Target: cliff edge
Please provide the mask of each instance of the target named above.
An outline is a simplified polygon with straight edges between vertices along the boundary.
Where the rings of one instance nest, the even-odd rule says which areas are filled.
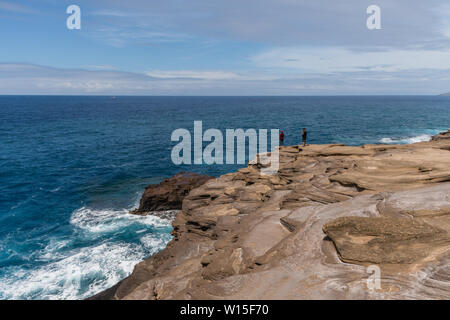
[[[367,145],[355,147],[339,144],[280,147],[280,171],[274,176],[261,176],[257,165],[250,165],[246,168],[208,181],[191,191],[182,201],[182,210],[173,222],[173,239],[164,250],[137,265],[131,275],[112,288],[97,295],[92,299],[410,299],[450,299],[450,130],[435,137],[431,141],[405,145]],[[368,266],[380,269],[381,286],[375,288],[368,286]]]

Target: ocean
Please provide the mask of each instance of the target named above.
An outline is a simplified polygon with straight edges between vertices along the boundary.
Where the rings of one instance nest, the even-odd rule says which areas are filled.
[[[171,134],[175,129],[184,128],[192,131],[195,119],[203,121],[203,129],[282,129],[285,134],[285,144],[300,144],[302,127],[308,128],[308,144],[343,143],[350,145],[359,145],[371,143],[410,143],[429,140],[432,135],[450,128],[450,98],[430,96],[381,96],[293,97],[160,97],[34,96],[0,96],[0,299],[83,299],[112,286],[132,272],[134,265],[164,248],[170,239],[171,222],[153,216],[139,217],[126,213],[137,206],[144,187],[183,170],[218,176],[235,170],[245,165],[174,165],[171,160],[171,151],[176,142],[171,142]]]

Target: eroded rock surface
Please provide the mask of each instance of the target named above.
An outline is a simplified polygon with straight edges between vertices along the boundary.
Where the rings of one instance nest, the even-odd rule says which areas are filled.
[[[367,299],[450,298],[450,132],[435,137],[432,141],[406,145],[368,145],[357,147],[334,145],[289,146],[280,148],[280,169],[278,174],[270,176],[261,175],[257,164],[208,181],[188,194],[182,204],[182,210],[174,221],[173,239],[166,249],[137,265],[132,275],[96,297],[110,299]],[[369,264],[381,268],[381,289],[368,289],[366,280],[371,275],[366,268]]]
[[[323,229],[324,233],[328,235],[335,244],[341,260],[351,263],[392,264],[411,264],[430,256],[431,252],[435,250],[442,250],[442,246],[446,249],[450,247],[450,238],[447,231],[432,226],[418,219],[386,217],[341,217],[324,225]]]

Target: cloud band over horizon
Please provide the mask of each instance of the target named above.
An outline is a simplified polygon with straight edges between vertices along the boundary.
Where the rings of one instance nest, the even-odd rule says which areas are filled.
[[[328,0],[306,1],[281,0],[217,1],[191,0],[188,6],[178,1],[150,2],[141,0],[119,1],[77,1],[82,10],[83,28],[77,31],[70,31],[65,28],[66,8],[72,1],[47,0],[40,3],[25,1],[0,1],[0,37],[4,50],[0,51],[0,94],[206,95],[316,95],[355,94],[439,94],[450,90],[450,6],[443,0],[431,0],[425,3],[417,0],[375,1],[382,8],[382,29],[370,31],[366,27],[366,9],[373,1],[348,0],[338,3]]]

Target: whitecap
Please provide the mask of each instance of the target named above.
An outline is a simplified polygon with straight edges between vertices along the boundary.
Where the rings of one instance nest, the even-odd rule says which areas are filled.
[[[391,138],[387,137],[380,139],[380,142],[386,144],[410,144],[419,142],[423,142],[430,141],[432,137],[432,135],[427,134],[424,134],[412,137],[411,137]]]
[[[97,210],[85,207],[82,207],[74,212],[71,217],[70,222],[75,227],[94,233],[99,233],[112,232],[116,230],[123,229],[135,223],[137,223],[158,228],[171,227],[171,221],[154,216],[151,215],[143,216],[129,214],[128,210],[97,209]]]
[[[140,238],[140,242],[147,248],[151,250],[151,254],[155,253],[166,246],[166,244],[170,241],[171,237],[170,234],[160,235],[156,236],[152,234],[147,234]]]
[[[102,290],[109,288],[131,273],[135,265],[146,258],[146,253],[140,245],[124,243],[105,243],[97,246],[85,247],[56,262],[50,263],[33,270],[18,269],[9,271],[10,276],[2,279],[0,283],[0,299],[77,299],[89,297]],[[153,241],[151,245],[159,245],[152,248],[155,252],[163,248],[167,240],[158,241]]]
[[[52,238],[44,248],[34,253],[34,260],[40,262],[40,266],[30,269],[25,266],[18,266],[3,268],[0,280],[0,299],[82,299],[93,295],[114,285],[131,273],[135,265],[164,248],[172,238],[169,232],[171,227],[171,220],[165,219],[150,215],[146,216],[141,216],[129,214],[127,209],[118,210],[108,209],[95,209],[83,207],[71,213],[70,223],[74,229],[83,231],[75,233],[73,238]],[[134,231],[135,236],[134,240],[111,238],[115,234],[122,230]],[[76,247],[82,243],[84,247]]]
[[[58,188],[55,188],[49,191],[52,193],[59,192],[57,191],[61,190],[61,187],[56,187]]]

